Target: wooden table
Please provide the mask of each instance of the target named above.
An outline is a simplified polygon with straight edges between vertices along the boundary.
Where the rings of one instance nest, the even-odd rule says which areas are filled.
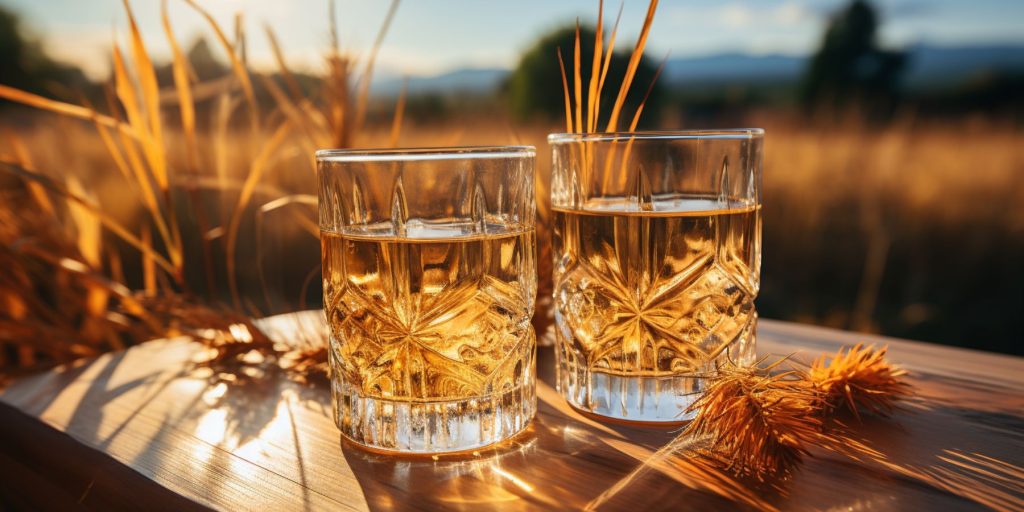
[[[96,509],[186,510],[207,507],[232,511],[304,509],[368,510],[421,509],[519,510],[596,508],[618,510],[736,509],[741,506],[712,492],[691,489],[692,475],[657,463],[656,451],[677,436],[677,432],[600,424],[571,411],[553,388],[553,357],[550,349],[539,350],[538,417],[526,433],[501,446],[466,457],[394,458],[366,453],[343,442],[330,417],[328,390],[300,385],[277,373],[229,385],[190,365],[200,346],[185,339],[160,340],[16,381],[0,393],[0,506],[67,509],[78,505]],[[859,462],[830,453],[816,453],[786,486],[786,495],[762,491],[763,504],[789,510],[972,510],[988,506],[1024,510],[1024,359],[764,320],[759,326],[759,353],[802,354],[805,359],[861,341],[890,345],[890,359],[910,370],[921,399],[891,419],[868,418],[858,430],[889,459],[887,464]],[[266,329],[281,337],[303,327],[322,328],[315,312],[265,319]],[[929,480],[916,475],[939,475]]]

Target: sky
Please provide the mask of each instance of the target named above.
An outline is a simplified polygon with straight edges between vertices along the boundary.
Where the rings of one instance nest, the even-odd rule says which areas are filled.
[[[583,22],[596,22],[597,0],[403,0],[378,56],[378,70],[385,75],[433,75],[464,67],[511,68],[540,33],[578,18]],[[846,0],[661,0],[647,47],[652,55],[693,56],[725,52],[807,54],[816,49],[829,13],[846,4]],[[1024,44],[1024,0],[875,0],[883,19],[881,38],[884,45],[899,47],[922,42],[947,46],[1000,43]],[[95,80],[108,76],[111,41],[124,41],[128,25],[121,0],[0,0],[0,5],[21,14],[29,31],[42,39],[51,56],[79,65]],[[250,60],[254,68],[273,68],[272,54],[263,29],[266,24],[274,29],[291,66],[304,71],[321,71],[323,50],[329,42],[328,0],[198,0],[226,30],[233,30],[235,13],[242,12]],[[385,0],[337,0],[337,19],[343,46],[364,55],[369,51],[390,4]],[[159,0],[130,0],[149,49],[158,60],[170,54],[161,24]],[[166,0],[175,35],[187,47],[198,35],[214,36],[203,18],[182,0]],[[643,22],[648,0],[625,0],[619,38],[621,48],[633,44]],[[613,19],[620,2],[607,1],[605,17]]]

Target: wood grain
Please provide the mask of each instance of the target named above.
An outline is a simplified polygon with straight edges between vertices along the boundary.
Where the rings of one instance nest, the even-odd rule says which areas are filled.
[[[677,436],[677,432],[605,424],[584,418],[568,407],[553,388],[553,355],[550,349],[539,350],[538,416],[526,433],[497,447],[461,457],[397,458],[367,453],[342,441],[331,419],[328,390],[296,384],[278,371],[229,383],[192,364],[201,347],[183,338],[157,341],[19,380],[0,392],[0,504],[50,509],[76,504],[95,509],[118,508],[256,510],[299,510],[482,509],[519,510],[582,508],[663,510],[737,508],[737,502],[683,485],[691,475],[651,461],[650,457]],[[1024,508],[1024,359],[763,320],[759,328],[759,351],[806,359],[861,341],[890,345],[890,359],[910,370],[921,398],[891,419],[869,418],[858,428],[867,443],[887,455],[884,461],[856,461],[830,453],[817,453],[786,486],[787,494],[760,491],[767,504],[789,510],[849,509],[971,510],[987,506],[1009,509]],[[295,336],[300,326],[320,328],[316,312],[270,318],[263,325],[281,340]]]

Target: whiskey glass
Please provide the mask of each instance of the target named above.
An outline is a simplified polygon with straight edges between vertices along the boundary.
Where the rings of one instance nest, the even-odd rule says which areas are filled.
[[[509,438],[526,427],[535,413],[535,335],[530,322],[536,299],[534,168],[533,147],[463,147],[383,150],[324,150],[317,152],[324,308],[330,332],[329,353],[335,422],[345,437],[367,448],[387,452],[432,453],[471,450]]]
[[[727,360],[749,364],[755,356],[756,296],[758,292],[761,243],[761,182],[763,131],[759,129],[579,134],[551,134],[548,139],[552,149],[553,258],[557,377],[559,391],[575,409],[602,417],[631,422],[680,423],[692,418],[685,410],[701,394],[707,373]]]

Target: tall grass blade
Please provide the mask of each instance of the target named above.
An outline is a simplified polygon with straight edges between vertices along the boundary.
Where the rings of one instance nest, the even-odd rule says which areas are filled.
[[[234,16],[234,34],[235,38],[234,47],[235,52],[237,52],[243,67],[247,68],[248,64],[247,55],[247,41],[243,21],[243,14],[241,11],[237,11]]]
[[[331,142],[333,147],[347,147],[350,130],[348,130],[349,122],[348,118],[349,110],[349,91],[348,87],[349,67],[347,61],[336,55],[329,59],[330,79],[326,88],[326,95],[329,99],[329,115],[331,130]]]
[[[108,256],[109,274],[113,282],[118,283],[126,283],[127,281],[126,276],[124,272],[123,265],[120,254],[116,247],[108,247],[106,252]]]
[[[4,99],[50,112],[84,120],[97,122],[109,127],[118,129],[134,137],[135,133],[131,128],[109,116],[101,114],[91,109],[47,98],[4,85],[0,84],[0,99]]]
[[[125,60],[119,44],[114,42],[112,52],[114,68],[114,74],[115,92],[127,116],[128,124],[144,147],[148,146],[149,133],[142,118],[135,85],[130,78]]]
[[[329,8],[331,48],[326,58],[328,66],[328,77],[323,89],[326,99],[328,114],[328,124],[330,128],[330,144],[334,147],[346,147],[348,135],[346,117],[348,111],[350,90],[348,86],[349,72],[349,62],[342,57],[337,24],[336,3],[330,0]]]
[[[297,204],[316,207],[318,204],[318,200],[316,196],[311,194],[290,194],[266,203],[260,207],[260,211],[264,213],[268,213],[288,205]]]
[[[396,147],[400,136],[407,96],[408,84],[408,77],[403,82],[403,84],[396,105],[389,138],[389,145],[392,147]]]
[[[183,53],[173,32],[167,9],[167,0],[161,0],[161,14],[163,27],[172,52],[172,68],[184,137],[187,155],[187,161],[190,169],[193,173],[199,170],[198,151],[196,137],[195,110],[190,79],[190,64],[188,59]]]
[[[557,54],[560,67],[561,76],[564,96],[566,127],[566,133],[574,133],[573,122],[572,109],[568,83],[565,68],[564,61],[561,52],[561,48],[557,48]]]
[[[251,128],[254,133],[258,132],[260,115],[252,83],[247,69],[222,29],[210,13],[197,4],[194,0],[183,0],[201,15],[208,23],[222,47],[227,54],[234,74],[241,84],[245,98],[250,109]]]
[[[291,98],[294,103],[300,103],[304,98],[300,87],[294,75],[288,67],[279,43],[273,30],[269,24],[264,24],[264,29],[273,54],[279,70],[284,80]]]
[[[93,268],[101,268],[102,232],[102,226],[97,217],[89,212],[87,208],[71,200],[67,200],[68,212],[75,226],[77,234],[76,244],[79,252],[87,263]],[[73,174],[65,175],[66,189],[72,194],[90,200],[95,200],[85,190],[80,181]],[[37,186],[43,187],[35,182]]]
[[[334,54],[340,54],[340,39],[337,27],[337,17],[336,4],[335,0],[329,0],[328,6],[329,26],[330,39],[331,43],[331,48]]]
[[[591,74],[588,87],[588,94],[586,124],[586,131],[589,133],[594,131],[597,123],[596,117],[596,105],[599,100],[597,97],[597,88],[600,75],[600,69],[602,60],[603,40],[603,0],[599,0],[598,18],[595,33],[595,42],[592,62],[591,67]]]
[[[654,17],[657,8],[658,0],[651,0],[648,9],[646,17],[641,32],[631,55],[627,70],[612,109],[606,131],[611,132],[616,131],[620,114],[636,72],[643,55],[644,49]]]
[[[608,45],[604,52],[604,61],[602,66],[596,94],[595,111],[594,115],[595,119],[595,127],[600,114],[601,99],[605,82],[614,50],[618,27],[620,22],[625,2],[621,2],[609,39]]]
[[[265,87],[271,94],[281,111],[290,122],[295,126],[300,128],[305,136],[302,143],[305,147],[305,151],[309,154],[313,154],[317,148],[317,139],[315,130],[310,124],[300,108],[293,103],[291,99],[278,85],[271,76],[264,75],[260,76]]]
[[[359,81],[359,91],[357,97],[355,120],[354,125],[356,129],[362,128],[365,117],[370,85],[377,55],[389,28],[399,4],[399,0],[392,0],[384,21],[378,33],[365,65],[364,69]]]
[[[667,54],[657,69],[631,121],[628,131],[633,132],[635,131],[642,113],[645,105],[656,83],[668,60],[668,54]],[[635,140],[632,136],[627,141],[623,154],[619,174],[621,176],[627,176],[627,168]]]
[[[239,101],[226,92],[219,97],[214,113],[212,142],[213,141],[214,164],[217,178],[217,190],[224,194],[228,189],[228,157],[230,153],[229,134],[230,122],[234,111]],[[222,199],[220,215],[221,222],[228,218],[230,212],[228,203]]]
[[[582,132],[584,128],[582,121],[582,103],[581,64],[580,31],[579,22],[577,18],[575,33],[574,48],[574,86],[575,124],[576,130]]]
[[[160,189],[166,191],[169,187],[164,144],[162,136],[162,126],[159,93],[159,88],[152,62],[146,49],[134,16],[127,0],[122,0],[130,26],[132,54],[141,91],[144,108],[143,116],[148,122],[147,126],[149,133],[147,139],[143,143],[148,146],[146,153],[151,156],[149,163],[153,174]],[[137,129],[143,128],[140,124]]]
[[[635,113],[629,126],[629,131],[631,132],[635,131],[642,113],[645,105],[649,98],[659,77],[663,70],[667,62],[669,55],[667,54],[657,69]]]
[[[131,81],[119,46],[115,44],[113,49],[115,82],[115,89],[128,118],[128,123],[142,147],[143,153],[149,163],[162,158],[153,153],[155,145],[151,142],[149,133],[144,122],[138,105],[135,87]],[[123,142],[138,186],[142,194],[143,200],[171,257],[171,261],[180,269],[182,259],[178,247],[173,241],[168,226],[159,206],[153,186],[153,178],[149,170],[138,157],[134,141],[123,137]]]
[[[144,289],[144,294],[148,297],[154,297],[157,293],[157,286],[156,271],[153,258],[145,253],[141,253],[142,263]],[[142,242],[148,245],[152,245],[152,238],[151,231],[148,225],[143,225],[141,232],[141,237]]]
[[[306,149],[313,149],[309,152],[312,160],[312,153],[318,148],[322,147],[328,143],[326,134],[329,129],[325,118],[308,99],[302,98],[295,100],[283,91],[272,76],[262,75],[264,84],[275,100],[278,106],[293,125],[301,127],[309,143]],[[313,168],[315,172],[315,158],[314,160]]]
[[[109,128],[94,118],[93,124],[102,141],[107,152],[111,157],[115,165],[119,172],[129,185],[133,179],[131,171],[125,158],[109,130]],[[116,103],[112,101],[112,110],[116,112]],[[109,93],[109,87],[105,87],[105,92]]]
[[[294,194],[284,196],[264,204],[257,210],[255,219],[257,272],[265,303],[269,311],[273,311],[274,307],[266,280],[264,269],[263,246],[264,218],[267,214],[278,211],[289,205],[300,205],[311,206],[314,211],[318,203],[317,197],[309,194]],[[299,211],[293,209],[294,218],[300,225],[308,230],[310,225],[312,226],[312,236],[319,240],[320,233],[317,225]]]
[[[288,123],[282,123],[275,131],[252,162],[248,175],[241,189],[238,202],[232,214],[227,232],[226,250],[227,256],[227,271],[230,291],[235,308],[240,308],[242,304],[238,288],[236,265],[237,236],[242,216],[250,201],[256,186],[259,182],[268,163],[289,132],[289,127]]]

